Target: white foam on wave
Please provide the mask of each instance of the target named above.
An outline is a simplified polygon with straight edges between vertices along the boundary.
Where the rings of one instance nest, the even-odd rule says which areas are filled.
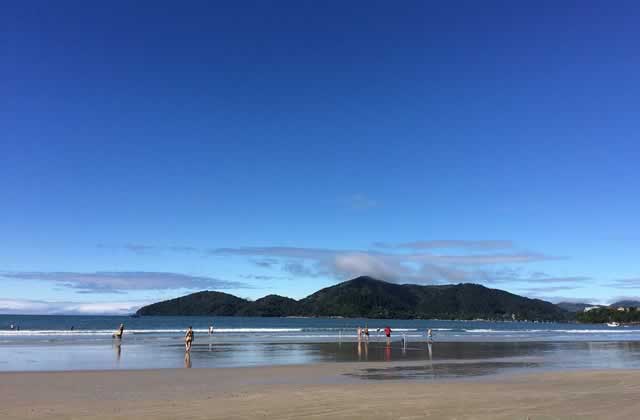
[[[504,330],[482,329],[463,329],[464,332],[471,333],[509,334],[533,334],[537,333],[554,334],[560,334],[564,333],[569,334],[589,334],[634,333],[640,333],[639,329],[631,330],[596,329],[566,329],[561,330],[557,329],[537,329],[515,330]]]
[[[11,330],[9,331],[0,331],[0,336],[78,336],[95,335],[110,336],[114,334],[116,330],[18,330]],[[221,328],[213,330],[214,334],[219,333],[268,333],[291,332],[302,332],[303,328]],[[157,334],[184,333],[187,329],[125,329],[125,335],[130,334]],[[208,329],[193,329],[197,333],[208,333]]]
[[[304,330],[301,328],[222,328],[218,329],[214,329],[214,335],[216,332],[221,333],[241,333],[245,332],[250,333],[255,332],[253,333],[274,332],[300,332]],[[209,330],[200,330],[206,332]]]
[[[102,335],[109,336],[114,334],[116,330],[64,330],[21,330],[17,331],[0,331],[0,336],[62,336],[85,335]]]
[[[520,330],[482,329],[472,329],[432,328],[433,331],[440,331],[447,335],[448,331],[459,331],[469,334],[509,335],[507,334],[524,335],[538,334],[547,336],[552,335],[598,334],[603,335],[628,334],[640,334],[640,329],[636,328],[618,329],[605,328],[599,329],[524,329]],[[251,328],[246,328],[217,328],[213,330],[214,335],[219,334],[258,334],[305,333],[311,336],[318,336],[323,333],[332,337],[341,334],[346,337],[356,335],[356,328]],[[33,336],[76,336],[80,337],[87,336],[112,336],[116,331],[112,329],[90,330],[75,329],[77,330],[0,330],[0,337]],[[187,329],[181,328],[162,329],[125,329],[125,335],[148,334],[183,334]],[[393,333],[424,333],[427,329],[405,328],[392,328]],[[378,333],[376,328],[369,328],[370,335],[375,336],[382,333],[383,329]],[[198,334],[207,334],[209,329],[193,329]]]
[[[614,333],[612,334],[623,333],[640,333],[640,330],[625,330],[605,329],[600,329],[596,330],[554,330],[566,333],[597,333],[601,334],[604,333],[609,334]]]

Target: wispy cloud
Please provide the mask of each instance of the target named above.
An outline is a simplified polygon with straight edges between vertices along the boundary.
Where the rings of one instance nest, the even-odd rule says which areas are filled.
[[[637,289],[640,293],[640,277],[633,278],[629,278],[619,279],[614,280],[610,283],[605,285],[605,286],[613,288],[622,289]]]
[[[140,255],[153,255],[162,252],[187,253],[196,253],[201,251],[198,248],[190,246],[171,245],[169,246],[152,245],[139,243],[130,242],[123,245],[111,245],[103,243],[96,244],[99,249],[116,250],[125,250]]]
[[[457,249],[480,250],[490,250],[509,249],[514,248],[514,242],[506,240],[456,240],[445,239],[441,240],[423,240],[399,243],[376,242],[372,245],[376,248],[397,249],[410,249],[414,250],[427,249]]]
[[[9,279],[30,281],[32,280],[47,281],[55,283],[59,286],[74,289],[81,293],[115,293],[136,290],[199,289],[227,289],[250,288],[247,284],[241,282],[221,280],[216,278],[164,272],[124,271],[117,272],[1,272],[0,276]]]
[[[529,293],[527,296],[533,298],[540,299],[555,303],[563,302],[576,303],[585,303],[597,305],[600,304],[605,304],[600,298],[590,297],[579,297],[562,295],[552,294]]]
[[[568,283],[581,285],[592,280],[592,277],[582,276],[568,276],[564,277],[560,276],[553,276],[543,272],[534,272],[527,275],[519,273],[507,280],[530,284],[546,284],[546,285],[554,283]]]
[[[261,259],[259,260],[255,260],[251,262],[257,266],[263,268],[271,268],[279,263],[280,262],[276,259]]]
[[[295,262],[284,262],[281,266],[282,270],[291,275],[297,277],[311,277],[330,276],[330,273],[322,269],[322,266],[317,264],[313,267],[308,266],[303,263],[293,261]]]
[[[465,264],[469,265],[531,262],[549,260],[559,258],[539,253],[525,252],[527,251],[502,254],[465,254],[455,255],[427,253],[389,253],[367,250],[342,250],[322,248],[287,247],[277,246],[270,246],[266,247],[255,247],[221,248],[207,250],[208,255],[231,255],[290,258],[303,258],[317,260],[346,255],[357,255],[393,259],[398,259],[409,262],[419,262]]]
[[[245,279],[252,280],[259,280],[266,281],[284,279],[288,279],[288,277],[284,276],[261,275],[253,274],[247,274],[245,275],[241,275],[240,277]]]
[[[376,242],[373,249],[341,249],[285,246],[255,246],[202,249],[195,251],[204,256],[226,257],[245,257],[253,264],[264,269],[276,269],[294,277],[324,277],[340,280],[359,275],[368,275],[389,281],[429,284],[466,282],[487,283],[514,282],[585,282],[588,277],[554,277],[540,272],[524,275],[520,266],[541,261],[557,260],[562,258],[541,253],[516,249],[512,241],[504,240],[455,240],[441,239],[394,243]],[[170,250],[170,247],[155,247],[148,248]]]
[[[542,281],[546,283],[581,283],[586,282],[591,280],[591,278],[584,276],[580,276],[558,277],[550,276],[548,277],[539,279],[535,279],[538,281]],[[530,282],[534,280],[532,280],[526,280]]]
[[[468,254],[455,255],[426,252],[384,252],[372,250],[343,250],[323,248],[288,247],[278,246],[257,247],[220,248],[208,250],[207,254],[215,256],[235,256],[255,258],[266,258],[270,260],[269,268],[273,259],[280,261],[280,268],[291,274],[309,277],[328,276],[342,279],[350,276],[367,275],[391,281],[431,283],[470,281],[490,281],[493,270],[475,268],[463,269],[462,267],[492,266],[501,264],[524,263],[554,259],[554,257],[538,253],[526,252]],[[502,279],[505,273],[498,273]]]
[[[16,299],[0,299],[0,313],[7,314],[66,314],[89,315],[124,315],[132,313],[141,307],[152,302],[148,301],[130,301],[101,303],[56,302]]]
[[[581,286],[563,285],[555,285],[551,286],[545,286],[533,288],[523,289],[518,289],[522,292],[529,295],[533,294],[538,295],[544,295],[550,293],[554,293],[560,291],[569,290],[573,290],[578,288]]]

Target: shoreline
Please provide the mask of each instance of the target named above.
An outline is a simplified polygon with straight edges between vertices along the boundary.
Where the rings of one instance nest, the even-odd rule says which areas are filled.
[[[345,365],[353,363],[363,368],[372,362],[381,371],[399,363],[418,364],[430,367],[430,372],[404,372],[404,376],[421,379],[425,377],[470,376],[526,369],[531,372],[552,370],[640,368],[640,342],[625,341],[507,342],[436,342],[411,341],[405,346],[398,340],[388,345],[382,341],[330,343],[266,343],[258,342],[232,343],[196,342],[187,362],[182,344],[165,342],[164,344],[151,344],[126,342],[121,345],[95,343],[67,345],[46,344],[0,346],[0,371],[11,372],[82,371],[112,371],[168,369],[190,367],[194,369],[257,367],[330,364]]]
[[[483,419],[506,418],[633,418],[640,408],[640,370],[559,371],[484,377],[468,381],[376,381],[357,379],[349,375],[376,363],[325,364],[238,368],[179,369],[0,373],[0,418],[7,419],[49,418],[142,418],[238,419],[265,418],[367,418],[372,419],[405,418],[466,418]]]

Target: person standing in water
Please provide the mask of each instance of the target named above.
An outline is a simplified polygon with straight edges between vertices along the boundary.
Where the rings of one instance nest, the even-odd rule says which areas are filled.
[[[208,332],[210,337],[211,336],[213,335],[213,325],[210,325],[209,328]]]
[[[369,332],[368,325],[365,325],[364,332],[365,339],[368,343],[369,337]]]
[[[392,331],[390,327],[388,326],[386,326],[384,330],[385,334],[387,338],[387,343],[390,344],[391,340],[391,335]]]
[[[430,327],[427,331],[427,337],[428,341],[431,341],[432,339],[432,330]]]
[[[111,336],[116,339],[121,340],[123,335],[124,329],[124,324],[120,324],[118,330]]]
[[[194,332],[191,325],[190,327],[189,325],[188,329],[185,334],[185,350],[186,352],[190,352],[192,345],[192,344],[194,337]]]
[[[357,340],[360,341],[362,337],[362,330],[360,326],[358,326],[357,329]]]

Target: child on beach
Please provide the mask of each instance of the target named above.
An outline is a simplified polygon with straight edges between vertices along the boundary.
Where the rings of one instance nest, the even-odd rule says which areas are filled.
[[[192,344],[194,337],[194,332],[191,325],[190,327],[189,325],[188,329],[185,334],[185,350],[186,352],[190,352],[192,345]]]

